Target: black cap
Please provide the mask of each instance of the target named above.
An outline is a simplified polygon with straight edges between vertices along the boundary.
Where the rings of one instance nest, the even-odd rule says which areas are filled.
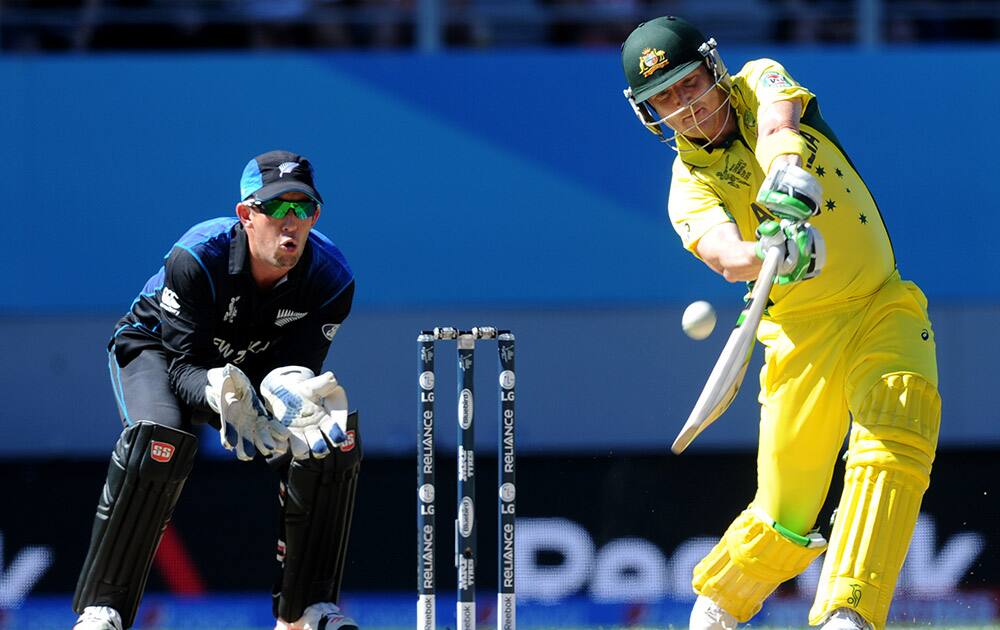
[[[276,150],[261,154],[247,163],[241,179],[241,199],[245,201],[252,196],[261,201],[268,201],[288,192],[299,192],[307,195],[318,203],[324,203],[314,184],[314,173],[311,163],[305,157],[286,151]]]

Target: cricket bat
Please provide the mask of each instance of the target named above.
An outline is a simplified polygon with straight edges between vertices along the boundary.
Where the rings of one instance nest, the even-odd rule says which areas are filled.
[[[734,400],[745,375],[754,346],[756,333],[769,297],[782,252],[779,247],[772,247],[767,252],[748,301],[739,315],[735,327],[725,345],[690,415],[671,446],[672,453],[681,454],[699,434],[721,416]]]

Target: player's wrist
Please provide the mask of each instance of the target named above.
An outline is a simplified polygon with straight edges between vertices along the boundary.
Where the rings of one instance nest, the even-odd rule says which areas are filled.
[[[803,156],[807,150],[806,140],[797,132],[789,128],[783,128],[773,133],[759,138],[755,149],[755,156],[764,173],[769,173],[773,167],[788,160],[797,159],[796,166],[801,166]],[[780,156],[781,161],[777,161]]]
[[[801,155],[796,153],[785,153],[776,156],[771,163],[776,166],[786,164],[802,167],[803,159]]]

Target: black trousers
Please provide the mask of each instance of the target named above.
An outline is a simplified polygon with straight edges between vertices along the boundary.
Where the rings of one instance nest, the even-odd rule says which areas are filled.
[[[108,352],[108,367],[119,415],[125,427],[142,422],[150,422],[193,433],[193,425],[207,423],[218,428],[219,420],[217,415],[208,410],[193,409],[180,400],[170,387],[168,373],[168,359],[165,352],[159,349],[146,349],[124,367],[119,366],[113,348]]]

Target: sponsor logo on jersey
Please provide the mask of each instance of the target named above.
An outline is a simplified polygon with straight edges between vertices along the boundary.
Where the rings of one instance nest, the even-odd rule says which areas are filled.
[[[303,318],[308,314],[305,312],[298,312],[287,309],[279,309],[276,316],[275,325],[280,327]]]
[[[761,84],[765,87],[771,88],[782,87],[791,87],[792,83],[788,77],[777,71],[769,71],[764,74],[761,79]]]
[[[665,51],[658,49],[646,47],[642,52],[639,59],[639,69],[643,77],[647,78],[660,69],[669,65],[669,60],[667,59]]]
[[[217,347],[220,356],[229,362],[235,364],[240,364],[246,357],[248,353],[260,353],[266,351],[271,342],[256,340],[250,342],[245,349],[240,349],[234,348],[231,342],[222,338],[217,337],[213,339],[213,344]]]
[[[160,308],[171,314],[178,315],[180,310],[180,306],[177,294],[172,290],[164,286],[161,293],[160,304]]]
[[[232,323],[234,321],[237,314],[236,302],[240,299],[241,296],[236,296],[231,298],[228,307],[227,312],[224,314],[223,319],[226,322]]]
[[[329,323],[323,325],[321,330],[323,335],[330,341],[334,338],[341,324],[335,324]]]
[[[752,176],[752,172],[747,164],[746,160],[734,158],[726,152],[723,168],[715,173],[716,177],[730,186],[737,189],[749,186]]]
[[[169,462],[175,451],[175,447],[171,444],[159,441],[152,441],[150,444],[150,457],[155,461],[163,463]]]

